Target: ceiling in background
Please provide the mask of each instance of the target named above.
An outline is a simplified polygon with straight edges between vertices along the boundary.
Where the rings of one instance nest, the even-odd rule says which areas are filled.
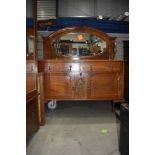
[[[70,26],[86,26],[96,28],[105,32],[110,33],[129,33],[129,23],[128,0],[75,0],[38,0],[37,10],[38,30],[41,31],[55,31],[62,28]],[[27,0],[27,19],[26,26],[28,27],[32,27],[33,25],[33,16],[28,12],[32,12],[33,8],[29,3],[32,3],[33,0]]]
[[[127,12],[129,12],[129,0],[59,0],[58,3],[58,17],[90,17],[102,19],[115,20],[124,20],[128,21],[128,16]]]
[[[37,0],[37,20],[42,20],[51,19],[55,19],[56,17],[56,0]]]
[[[129,1],[127,0],[81,0],[38,0],[37,12],[37,16],[38,20],[57,19],[55,18],[66,17],[70,17],[89,18],[96,18],[101,20],[103,19],[110,20],[125,21],[129,21]]]

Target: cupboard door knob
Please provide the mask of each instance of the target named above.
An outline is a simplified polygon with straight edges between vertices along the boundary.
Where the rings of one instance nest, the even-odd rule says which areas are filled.
[[[48,66],[48,70],[51,71],[51,66]]]
[[[69,66],[69,71],[71,72],[72,69],[72,65]]]
[[[73,92],[75,89],[74,85],[72,88]]]
[[[31,68],[31,72],[35,71],[34,70],[34,66],[32,64]]]
[[[92,65],[90,65],[90,71],[92,71]]]
[[[35,112],[33,110],[32,114],[32,118],[35,119]]]

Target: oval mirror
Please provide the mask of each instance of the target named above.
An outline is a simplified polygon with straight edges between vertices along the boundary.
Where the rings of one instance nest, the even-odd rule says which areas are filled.
[[[53,51],[54,51],[56,56],[59,57],[81,57],[79,58],[84,57],[99,56],[103,54],[103,53],[107,51],[107,45],[106,41],[105,41],[98,37],[94,35],[88,33],[80,32],[76,32],[72,33],[68,33],[60,37],[56,40],[53,42],[52,47]]]

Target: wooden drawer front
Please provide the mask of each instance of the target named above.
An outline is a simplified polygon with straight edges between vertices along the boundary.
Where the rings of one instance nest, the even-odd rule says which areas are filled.
[[[123,62],[117,61],[101,61],[103,62],[100,61],[96,62],[49,62],[43,63],[39,62],[38,68],[39,66],[39,72],[43,72],[47,73],[56,72],[64,73],[69,72],[91,72],[89,71],[96,72],[122,72],[123,70]],[[29,68],[31,68],[28,70],[33,70],[32,68],[34,67],[30,66]]]
[[[118,62],[101,62],[97,63],[93,63],[91,64],[92,68],[92,71],[95,72],[121,72],[123,68],[122,63]]]
[[[57,72],[69,72],[71,69],[71,63],[46,63],[44,66],[44,70],[46,73]]]
[[[89,71],[94,72],[122,72],[123,70],[123,63],[119,62],[97,62],[81,63],[65,63],[61,62],[63,63],[45,63],[44,66],[44,72],[47,73],[51,73],[52,71],[52,73],[56,72],[54,73],[61,72],[59,73],[74,72],[91,72]]]
[[[84,72],[88,72],[92,71],[92,64],[90,63],[82,63],[81,66],[81,71]]]
[[[44,72],[49,73],[55,73],[53,72],[57,73],[58,71],[58,73],[61,72],[59,73],[74,72],[88,72],[92,70],[92,65],[90,64],[74,63],[46,63],[44,66]]]

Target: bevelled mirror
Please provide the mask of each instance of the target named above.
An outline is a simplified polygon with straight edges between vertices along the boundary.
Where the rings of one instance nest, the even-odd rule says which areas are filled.
[[[107,45],[106,41],[96,36],[89,33],[77,32],[73,32],[75,33],[68,33],[60,37],[52,44],[52,48],[53,48],[56,55],[56,56],[61,57],[82,57],[82,58],[86,57],[97,56],[101,55],[105,52],[107,51]]]
[[[104,32],[94,28],[82,26],[74,26],[72,27],[68,27],[61,29],[58,30],[52,33],[48,36],[47,37],[43,37],[43,50],[44,50],[43,54],[44,59],[66,58],[76,58],[80,59],[89,58],[113,59],[114,59],[115,53],[115,48],[114,42],[115,44],[115,38],[108,35]]]

